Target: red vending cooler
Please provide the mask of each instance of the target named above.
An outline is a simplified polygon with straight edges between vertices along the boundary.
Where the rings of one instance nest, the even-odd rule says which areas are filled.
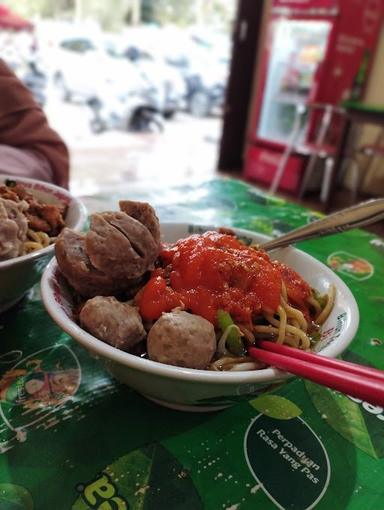
[[[357,100],[361,97],[382,23],[384,11],[384,0],[274,0],[258,74],[258,81],[251,112],[251,120],[247,140],[244,174],[246,178],[268,184],[272,182],[276,169],[286,145],[290,139],[298,106],[313,102],[318,103],[339,104],[342,100],[351,99]],[[293,154],[288,161],[280,187],[291,192],[297,191],[305,160],[301,156]]]

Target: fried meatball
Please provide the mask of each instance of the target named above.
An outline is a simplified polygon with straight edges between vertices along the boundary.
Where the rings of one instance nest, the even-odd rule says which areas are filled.
[[[159,247],[155,242],[153,236],[143,224],[122,212],[107,212],[91,215],[90,229],[86,236],[85,243],[86,251],[94,267],[113,278],[134,278],[141,277],[146,271],[153,269],[153,265],[159,253]]]
[[[125,200],[121,200],[119,203],[120,210],[138,221],[148,228],[152,235],[155,241],[158,246],[160,245],[160,227],[158,218],[154,209],[151,205],[145,202],[141,202]]]
[[[20,254],[21,248],[21,243],[18,237],[18,228],[16,222],[8,219],[0,219],[0,261],[6,260],[11,258],[16,257]]]
[[[58,264],[62,273],[71,286],[81,295],[85,297],[93,297],[99,295],[111,295],[124,291],[132,291],[132,295],[136,292],[142,283],[142,279],[136,279],[114,280],[104,273],[96,269],[92,264],[85,250],[85,238],[84,234],[75,232],[66,227],[60,234],[55,244],[55,252]]]
[[[28,224],[24,214],[23,213],[28,206],[25,202],[21,202],[17,203],[11,200],[0,198],[0,260],[6,260],[21,255],[23,251],[23,244],[26,239]]]
[[[99,339],[115,347],[124,351],[128,351],[145,337],[145,332],[142,321],[137,309],[127,303],[121,302],[113,297],[107,297],[97,296],[87,301],[80,311],[80,323],[83,328]]]
[[[199,316],[182,311],[174,311],[169,313],[165,313],[157,320],[148,333],[147,344],[148,357],[152,360],[167,364],[198,369],[205,369],[211,360],[216,350],[216,338],[213,325],[205,319]]]

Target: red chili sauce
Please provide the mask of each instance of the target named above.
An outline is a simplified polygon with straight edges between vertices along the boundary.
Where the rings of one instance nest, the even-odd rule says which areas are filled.
[[[162,312],[167,312],[179,306],[205,318],[215,324],[218,310],[222,309],[230,313],[235,322],[248,323],[262,312],[275,312],[280,303],[282,279],[286,285],[289,301],[300,308],[306,308],[305,302],[310,293],[309,285],[293,270],[281,263],[271,261],[266,252],[245,245],[233,236],[214,232],[207,232],[201,235],[193,235],[185,239],[180,240],[170,247],[164,247],[160,254],[161,267],[154,270],[149,281],[140,292],[137,299],[141,315],[146,319],[153,320],[159,318]]]

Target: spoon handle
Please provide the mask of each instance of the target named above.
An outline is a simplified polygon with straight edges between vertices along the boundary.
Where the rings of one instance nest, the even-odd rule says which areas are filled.
[[[284,247],[293,243],[314,238],[330,235],[370,224],[378,221],[384,219],[384,198],[380,198],[367,201],[336,212],[312,223],[305,225],[277,238],[261,244],[258,248],[268,251]]]

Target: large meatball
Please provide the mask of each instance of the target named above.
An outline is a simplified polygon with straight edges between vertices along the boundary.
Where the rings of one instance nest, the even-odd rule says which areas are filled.
[[[150,359],[162,363],[184,367],[199,369],[205,369],[211,360],[216,350],[216,338],[213,325],[205,319],[199,316],[182,311],[174,311],[169,313],[165,313],[157,320],[148,333],[147,346],[148,354]]]
[[[153,208],[150,204],[143,202],[132,201],[126,200],[120,200],[119,203],[120,210],[141,223],[148,228],[152,235],[157,245],[160,246],[160,230],[159,221]]]
[[[113,279],[93,266],[85,250],[85,238],[84,234],[75,232],[68,228],[64,228],[55,244],[55,252],[58,264],[61,271],[71,286],[81,295],[87,297],[116,294],[122,291],[127,291],[128,295],[133,295],[142,284],[142,279]]]
[[[107,212],[91,215],[90,229],[87,234],[79,234],[67,228],[63,229],[56,242],[56,257],[61,271],[72,287],[80,294],[85,297],[91,297],[103,295],[118,295],[123,292],[130,296],[134,295],[142,285],[148,271],[152,270],[160,250],[160,232],[158,219],[153,208],[147,203],[128,201],[120,201],[121,212]],[[7,233],[8,236],[16,234],[12,231]]]
[[[21,255],[23,250],[23,244],[26,239],[28,224],[24,214],[23,214],[28,206],[24,201],[19,203],[4,198],[0,198],[0,261],[15,257]]]
[[[127,303],[119,302],[115,297],[106,297],[98,296],[87,301],[80,312],[80,325],[96,337],[117,348],[126,351],[130,350],[133,346],[140,342],[145,336],[145,332],[141,318],[137,310],[132,306]]]
[[[92,265],[112,278],[130,279],[143,276],[146,271],[153,268],[154,263],[159,253],[159,247],[147,227],[124,212],[106,212],[91,215],[90,229],[85,238],[85,248]]]

